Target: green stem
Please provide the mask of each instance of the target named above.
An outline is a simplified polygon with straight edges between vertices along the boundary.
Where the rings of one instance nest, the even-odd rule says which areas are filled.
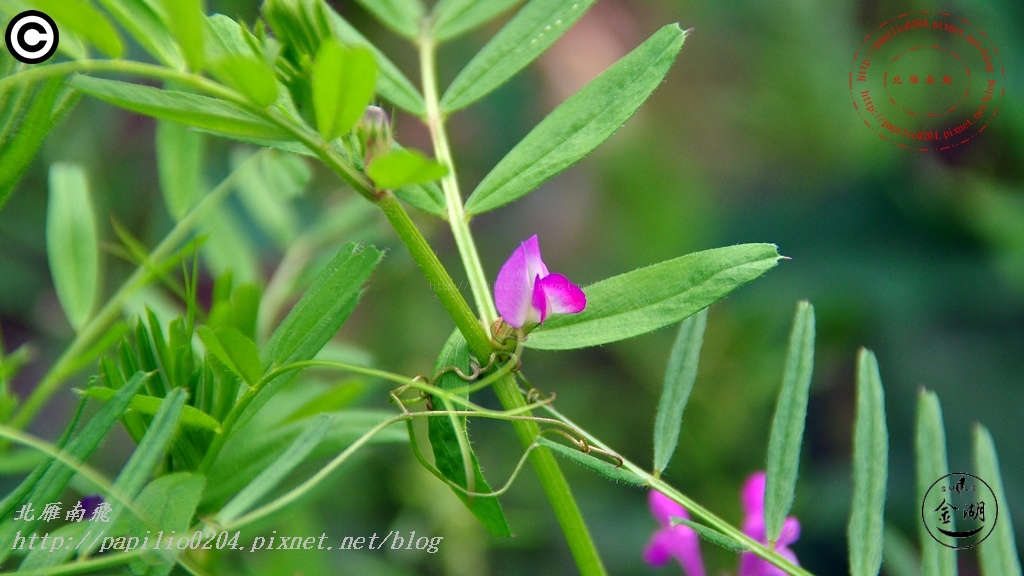
[[[98,338],[121,313],[121,307],[126,299],[148,282],[150,270],[141,265],[97,313],[91,317],[21,406],[10,422],[16,428],[24,428],[71,374],[70,366],[75,365],[81,353]],[[194,229],[233,189],[235,177],[245,169],[258,157],[258,153],[252,156],[215,188],[183,218],[174,227],[149,255],[149,261],[160,261],[169,255]]]
[[[433,289],[478,358],[488,358],[491,351],[491,345],[489,337],[459,291],[456,285],[433,250],[392,192],[386,191],[381,194],[378,205],[389,221],[430,283]]]
[[[441,179],[441,187],[444,193],[449,223],[465,268],[477,308],[487,331],[497,317],[489,287],[469,225],[469,217],[465,214],[454,162],[452,156],[444,124],[444,117],[439,106],[439,96],[436,78],[435,45],[431,39],[424,37],[420,43],[420,66],[426,104],[426,123],[431,135],[434,151],[438,161],[448,167],[448,174]]]
[[[442,181],[450,225],[465,268],[474,298],[487,330],[497,317],[489,287],[468,223],[458,186],[455,168],[444,127],[444,119],[440,110],[438,89],[436,80],[435,45],[427,32],[420,39],[420,65],[427,111],[426,123],[430,130],[437,159],[449,167],[449,173]],[[530,460],[565,536],[580,572],[585,575],[600,575],[606,572],[586,524],[566,480],[549,449],[541,448],[531,451]],[[512,375],[505,375],[494,384],[494,389],[503,407],[507,410],[522,409],[526,404]],[[492,345],[479,323],[475,323],[477,333],[472,336],[459,325],[473,353],[479,359],[487,358],[492,351]],[[529,449],[541,431],[536,423],[528,420],[515,420],[512,424],[523,445]]]

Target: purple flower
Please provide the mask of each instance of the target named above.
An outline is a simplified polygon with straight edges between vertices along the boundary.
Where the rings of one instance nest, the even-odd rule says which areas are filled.
[[[667,563],[670,557],[677,560],[687,576],[704,576],[705,572],[699,548],[698,537],[695,531],[684,525],[673,525],[672,518],[690,518],[683,507],[658,491],[652,489],[649,493],[649,505],[652,514],[661,527],[655,532],[643,553],[643,558],[646,563],[654,567],[660,567]]]
[[[95,515],[96,509],[105,501],[101,494],[91,494],[83,497],[80,501],[81,506],[85,509],[85,517],[91,518]]]
[[[743,532],[755,540],[767,544],[766,530],[764,519],[764,498],[766,482],[766,473],[757,472],[750,476],[744,485],[741,495],[744,514]],[[741,555],[738,576],[784,576],[785,572],[749,552],[745,552]],[[800,565],[794,553],[788,546],[799,539],[800,525],[795,517],[786,517],[779,539],[775,546],[775,552],[796,565]]]
[[[533,235],[521,244],[512,254],[499,271],[495,285],[495,298],[497,309],[506,323],[513,327],[530,329],[543,322],[552,314],[578,313],[586,307],[586,297],[582,290],[562,275],[549,273],[541,257],[537,236]]]

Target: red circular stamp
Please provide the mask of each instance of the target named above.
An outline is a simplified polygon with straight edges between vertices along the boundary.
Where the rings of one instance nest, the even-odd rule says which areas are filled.
[[[996,116],[1005,93],[1005,76],[999,52],[986,33],[967,20],[944,12],[923,11],[903,14],[883,23],[868,34],[854,56],[849,79],[853,105],[863,122],[880,137],[903,148],[924,151],[945,150],[968,142],[982,132]]]

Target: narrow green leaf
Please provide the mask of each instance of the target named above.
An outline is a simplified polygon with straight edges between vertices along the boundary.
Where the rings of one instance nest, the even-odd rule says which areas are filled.
[[[123,54],[123,44],[117,31],[104,14],[95,8],[89,3],[82,0],[28,0],[28,4],[38,9],[53,18],[61,32],[72,32],[96,47],[100,51],[111,58],[120,58]],[[62,35],[59,42],[65,41]]]
[[[434,7],[432,11],[433,28],[432,33],[435,40],[440,43],[449,40],[480,26],[497,16],[507,11],[522,0],[441,0]]]
[[[226,136],[270,140],[283,140],[290,137],[287,132],[238,106],[224,101],[194,94],[84,76],[76,76],[68,82],[74,88],[88,95],[134,112],[196,127]]]
[[[884,555],[883,563],[886,576],[921,576],[921,563],[914,545],[898,528],[888,524],[884,531]]]
[[[443,217],[447,214],[441,189],[434,182],[426,182],[422,184],[415,184],[401,187],[397,189],[393,190],[394,194],[403,200],[420,209],[432,214]]]
[[[478,186],[467,201],[465,210],[470,214],[479,214],[504,205],[525,195],[553,176],[564,170],[585,156],[608,138],[626,122],[661,82],[682,47],[685,33],[673,23],[661,29],[645,42],[596,78],[551,113],[502,159]]]
[[[144,437],[116,479],[113,488],[119,495],[133,501],[145,485],[157,464],[164,456],[171,441],[174,437],[183,408],[192,408],[184,405],[187,395],[185,389],[179,388],[174,390],[164,399],[159,409],[149,425]],[[115,524],[124,510],[116,505],[109,515],[109,524]],[[99,546],[99,541],[95,540],[84,549],[83,555],[91,553]],[[48,565],[57,565],[55,562]]]
[[[184,67],[184,59],[173,38],[161,17],[150,3],[145,0],[99,0],[100,3],[113,17],[132,37],[136,42],[161,63],[171,68],[180,69]]]
[[[244,95],[253,103],[261,107],[267,107],[276,101],[278,94],[277,82],[273,71],[263,59],[253,56],[232,55],[211,62],[209,66],[212,74],[226,84]]]
[[[258,383],[263,373],[259,352],[254,342],[241,332],[234,328],[229,326],[222,327],[215,330],[207,326],[200,326],[195,330],[210,352],[230,370],[239,377],[251,387]]]
[[[97,226],[85,170],[80,165],[58,163],[51,166],[49,180],[50,193],[48,202],[46,235],[48,260],[58,297],[72,327],[77,331],[88,320],[94,305],[98,288],[98,277],[99,255]]]
[[[778,541],[786,517],[791,509],[794,497],[807,410],[808,396],[813,367],[815,334],[815,323],[813,307],[807,301],[801,301],[797,307],[790,336],[782,384],[778,399],[769,442],[768,451],[764,512],[766,533],[770,542]]]
[[[717,545],[735,553],[741,553],[750,549],[742,542],[733,539],[720,532],[702,524],[683,518],[672,517],[672,521],[673,525],[683,525],[692,529],[702,538],[713,544]]]
[[[201,198],[205,189],[202,176],[204,155],[204,135],[179,123],[159,119],[156,123],[156,135],[155,142],[158,172],[163,199],[171,216],[177,221],[181,220]]]
[[[944,425],[939,400],[935,393],[922,389],[919,397],[915,441],[917,486],[917,501],[924,502],[929,489],[936,481],[950,473],[948,465]],[[922,573],[931,576],[957,576],[956,550],[944,546],[936,542],[928,532],[923,520],[919,525],[919,536],[922,553]],[[943,479],[937,488],[944,484],[948,487],[948,482]]]
[[[458,75],[446,91],[440,102],[441,109],[450,114],[478,100],[503,84],[527,66],[543,53],[571,27],[588,10],[595,0],[531,0],[480,50]],[[616,123],[615,130],[632,113],[631,109],[624,118]],[[660,82],[660,75],[650,90]],[[596,111],[591,111],[588,115],[593,116]]]
[[[232,271],[235,280],[243,282],[256,282],[262,277],[257,250],[252,235],[247,232],[237,216],[230,207],[222,206],[216,209],[206,218],[202,231],[206,236],[202,252],[208,266],[216,277]]]
[[[391,151],[373,159],[366,170],[367,175],[371,178],[379,189],[395,189],[435,181],[447,174],[448,170],[445,166],[426,156],[422,153],[413,149],[401,149]]]
[[[52,546],[37,546],[29,551],[18,567],[17,573],[41,570],[58,566],[72,559],[78,551],[75,547],[67,546],[51,550]],[[65,524],[56,530],[48,531],[50,542],[56,542],[58,538],[62,538],[66,542],[80,542],[90,528],[91,522]]]
[[[226,505],[217,515],[219,524],[227,524],[248,511],[273,489],[313,451],[329,429],[332,416],[328,414],[321,414],[309,422],[304,430],[273,463],[255,478]]]
[[[231,154],[231,165],[240,169],[236,176],[239,198],[249,214],[278,245],[284,248],[289,247],[298,235],[300,227],[299,218],[290,202],[291,198],[300,193],[308,182],[310,174],[304,162],[292,155],[285,155],[268,152],[263,153],[257,163],[243,164],[247,157],[244,152],[239,151]]]
[[[187,394],[184,389],[179,388],[172,391],[167,397],[163,399],[142,440],[116,479],[114,486],[122,495],[133,498],[141,491],[156,465],[164,454],[176,430],[180,419],[184,419],[185,411],[192,407],[185,404]]]
[[[775,266],[780,256],[773,244],[745,244],[693,253],[613,277],[585,287],[588,307],[581,313],[550,318],[532,332],[526,342],[527,347],[553,350],[589,347],[634,337],[680,321],[707,307],[740,286],[760,276]]]
[[[0,93],[0,164],[3,168],[0,172],[0,210],[40,148],[47,134],[72,106],[57,106],[63,100],[62,95],[67,93],[63,87],[63,77],[54,77],[38,84],[18,85]]]
[[[385,55],[363,36],[341,16],[321,0],[309,0],[315,2],[325,16],[329,27],[336,39],[349,46],[362,47],[369,49],[373,55],[379,72],[376,88],[380,96],[413,115],[421,117],[425,114],[426,107],[422,96],[410,81]]]
[[[455,417],[436,416],[428,419],[428,435],[437,468],[445,478],[457,485],[477,493],[487,493],[492,491],[483,474],[476,456],[468,442],[467,418],[463,416]],[[478,519],[490,533],[496,536],[511,536],[511,531],[497,497],[471,496],[453,489],[454,493]],[[470,368],[470,356],[468,345],[460,332],[456,329],[446,342],[435,363],[435,373],[449,366],[454,366],[467,373]],[[438,379],[437,384],[442,389],[458,388],[467,384],[456,374],[448,371]],[[443,399],[435,396],[433,402],[435,410],[445,410]],[[463,448],[468,450],[469,460],[468,467],[463,455]],[[467,480],[470,469],[474,480],[471,485]],[[456,421],[461,430],[455,428]]]
[[[983,576],[1021,576],[1022,570],[1017,550],[1010,508],[1004,489],[998,458],[992,437],[987,428],[977,423],[974,430],[974,456],[977,476],[985,481],[991,488],[999,505],[998,520],[992,532],[978,548]]]
[[[349,132],[364,113],[373,96],[376,81],[377,69],[372,53],[367,48],[345,48],[332,39],[324,42],[318,51],[313,66],[312,77],[313,99],[318,128],[323,140],[332,140]]]
[[[220,423],[207,414],[192,406],[187,405],[183,407],[180,420],[181,424],[220,433]],[[166,399],[143,395],[135,395],[130,402],[130,409],[148,416],[157,415]],[[121,390],[114,390],[110,388],[96,386],[78,392],[83,396],[108,402]]]
[[[178,45],[184,54],[189,69],[195,72],[200,71],[204,64],[204,16],[205,12],[202,0],[162,0],[162,4],[167,20],[168,28],[176,40]]]
[[[191,524],[206,484],[206,479],[201,475],[193,473],[179,472],[160,477],[154,480],[143,489],[135,503],[138,510],[143,518],[143,522],[133,518],[128,533],[141,536],[154,531],[163,531],[166,536],[173,532],[184,535]],[[162,546],[157,555],[147,556],[145,560],[133,562],[131,566],[133,573],[154,576],[168,574],[181,550],[166,550]],[[163,564],[152,565],[161,555],[164,559]]]
[[[634,486],[645,486],[644,480],[632,472],[622,467],[618,467],[604,459],[563,444],[552,441],[542,436],[537,439],[538,444],[550,449],[557,454],[610,480]]]
[[[419,24],[425,12],[422,0],[358,0],[361,6],[377,18],[381,22],[399,34],[410,39],[416,39],[419,35]]]
[[[700,352],[707,319],[707,308],[682,322],[668,362],[654,426],[654,468],[658,473],[663,472],[668,465],[677,446],[684,410],[696,379]]]
[[[140,372],[134,375],[88,422],[67,444],[62,450],[71,461],[78,462],[86,461],[128,407],[129,403],[148,376]],[[37,469],[43,471],[38,474],[34,473],[28,477],[30,489],[24,499],[5,503],[15,507],[26,504],[38,506],[57,500],[75,474],[75,470],[62,462],[53,460]],[[16,532],[29,533],[35,530],[42,522],[38,516],[33,520],[15,521],[5,505],[0,518],[0,542],[13,542]],[[0,565],[10,555],[11,549],[7,546],[0,546]]]
[[[847,529],[851,576],[876,576],[882,565],[884,536],[884,513],[888,472],[888,435],[885,416],[884,394],[876,358],[871,351],[862,348],[859,353],[857,376],[857,406],[853,452],[853,480],[854,490],[850,518]]]
[[[360,379],[353,379],[334,384],[290,413],[286,421],[287,423],[296,422],[324,413],[339,411],[352,405],[357,399],[363,395],[367,388],[367,384]]]
[[[382,251],[352,243],[344,245],[319,274],[310,287],[273,333],[262,351],[261,358],[264,367],[280,366],[313,358],[336,333],[355,307],[362,293],[362,286],[383,256]],[[263,385],[236,424],[236,429],[246,421],[287,382],[294,376],[293,372],[280,375]]]

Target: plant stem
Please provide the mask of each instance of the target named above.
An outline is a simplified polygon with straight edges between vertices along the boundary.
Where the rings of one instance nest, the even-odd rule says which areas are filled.
[[[440,110],[436,77],[435,44],[426,31],[419,41],[421,71],[427,114],[425,120],[430,131],[437,159],[448,167],[449,172],[441,181],[445,196],[449,222],[467,274],[477,307],[487,330],[497,317],[490,291],[468,223],[468,218],[464,211],[454,163],[444,127],[444,118]],[[566,480],[550,450],[542,447],[531,452],[530,459],[565,536],[580,572],[585,575],[602,575],[606,572],[586,524]],[[494,389],[503,407],[507,410],[521,409],[526,403],[510,373],[495,382]],[[485,341],[462,330],[473,353],[479,359],[487,358],[493,349],[488,337],[477,322],[476,327]],[[523,446],[530,447],[540,432],[538,425],[530,420],[519,420],[511,422]]]
[[[474,240],[469,228],[469,217],[465,214],[454,162],[451,153],[444,124],[444,118],[439,107],[439,96],[436,78],[435,47],[432,39],[425,37],[420,41],[420,66],[426,106],[426,116],[425,121],[431,135],[434,151],[438,161],[448,167],[448,174],[441,179],[441,187],[444,193],[449,223],[465,268],[476,305],[484,324],[485,330],[489,330],[491,325],[497,317],[486,276],[483,270]]]

